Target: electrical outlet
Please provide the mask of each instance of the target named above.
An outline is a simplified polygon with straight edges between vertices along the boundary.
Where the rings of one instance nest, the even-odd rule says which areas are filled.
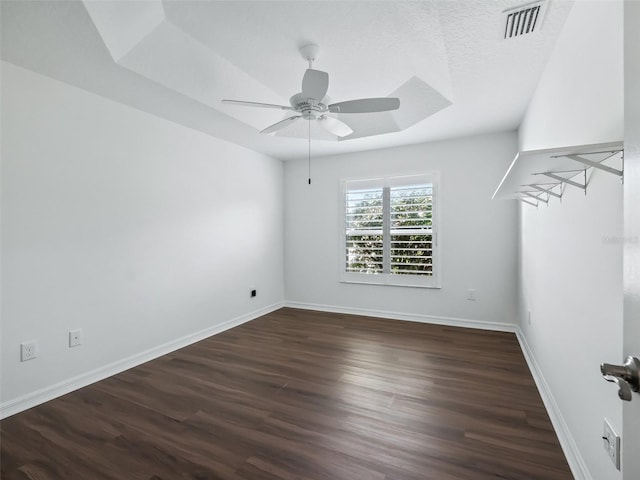
[[[476,300],[476,290],[474,289],[469,289],[467,295],[467,300],[474,301]]]
[[[617,470],[620,470],[620,438],[615,432],[611,426],[606,418],[604,419],[603,434],[602,438],[603,442],[603,446],[609,457],[614,464]]]
[[[74,330],[70,330],[69,333],[69,348],[81,345],[82,343],[82,331],[81,329],[78,329]]]
[[[33,340],[33,341],[24,342],[20,344],[21,360],[23,362],[28,361],[36,358],[38,353],[38,346],[37,341]]]
[[[250,297],[252,298],[257,296],[257,290],[254,288],[253,287],[250,291]]]

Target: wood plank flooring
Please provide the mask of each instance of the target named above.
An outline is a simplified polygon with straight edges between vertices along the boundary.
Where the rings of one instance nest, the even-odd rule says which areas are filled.
[[[306,311],[286,308],[1,421],[1,479],[127,480],[212,479],[237,480],[401,480],[572,479],[570,472],[514,334]]]

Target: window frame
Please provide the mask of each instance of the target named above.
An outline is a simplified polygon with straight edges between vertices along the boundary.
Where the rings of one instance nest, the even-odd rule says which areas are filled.
[[[340,257],[340,283],[350,283],[425,288],[441,289],[441,265],[440,216],[441,206],[440,183],[440,173],[436,171],[427,171],[419,174],[370,178],[344,179],[340,180],[340,225],[339,231],[340,239],[339,245]],[[347,230],[346,207],[348,187],[357,184],[357,188],[383,188],[383,196],[386,188],[425,184],[432,184],[432,224],[431,228],[432,240],[432,276],[406,274],[346,272],[345,256],[347,245]],[[385,256],[383,260],[384,265],[390,261],[389,247],[383,247]],[[386,202],[383,208],[383,216],[389,216],[389,202]],[[390,235],[390,230],[383,227],[383,234]],[[382,245],[389,245],[387,241]],[[389,221],[383,222],[388,225]]]

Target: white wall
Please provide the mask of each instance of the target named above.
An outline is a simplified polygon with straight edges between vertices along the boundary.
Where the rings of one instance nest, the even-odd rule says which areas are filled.
[[[519,131],[520,150],[531,150],[578,145],[585,143],[604,143],[622,140],[624,120],[623,94],[622,0],[576,0],[566,22],[532,100],[529,105]]]
[[[491,196],[517,150],[517,137],[511,132],[367,152],[312,159],[312,185],[307,185],[307,160],[285,162],[285,296],[288,302],[351,310],[357,309],[432,317],[436,316],[508,324],[514,324],[516,315],[517,207],[511,202],[493,202]],[[441,219],[439,240],[442,250],[442,289],[430,289],[339,283],[342,256],[340,213],[340,179],[374,178],[378,176],[413,174],[431,170],[441,171]],[[466,300],[468,288],[477,289],[477,302]]]
[[[283,301],[283,261],[282,166],[281,162],[3,62],[2,73],[2,406],[44,389],[178,339],[269,308]],[[19,343],[34,339],[39,340],[39,358],[23,363],[19,362]],[[68,329],[83,328],[84,345],[69,350],[67,343]],[[258,297],[250,299],[250,287],[257,287]]]
[[[600,480],[621,478],[602,448],[601,437],[603,418],[608,417],[617,433],[621,433],[621,404],[615,387],[602,379],[598,368],[601,362],[617,363],[622,357],[622,257],[621,246],[622,216],[622,188],[619,178],[596,170],[590,180],[587,197],[578,188],[567,188],[561,203],[555,200],[537,209],[525,205],[521,207],[521,326],[523,333],[591,477]],[[532,324],[527,323],[529,311]]]
[[[520,324],[527,342],[555,401],[558,415],[566,424],[570,440],[564,447],[575,445],[575,477],[605,480],[622,478],[604,452],[601,437],[603,418],[608,417],[617,433],[621,433],[621,405],[614,386],[602,380],[598,366],[603,361],[615,363],[621,360],[622,347],[622,187],[619,178],[596,170],[591,178],[586,198],[581,190],[568,187],[562,202],[552,201],[550,206],[537,209],[521,206]],[[581,1],[575,3],[519,131],[519,142],[523,150],[538,149],[623,140],[623,121],[622,4],[618,1]],[[526,318],[531,311],[531,326]]]

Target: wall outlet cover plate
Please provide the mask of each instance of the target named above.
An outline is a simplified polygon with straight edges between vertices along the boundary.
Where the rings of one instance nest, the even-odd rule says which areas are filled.
[[[620,470],[620,438],[615,432],[611,426],[606,418],[604,419],[603,434],[603,446],[609,457],[614,464],[617,470]]]
[[[74,330],[70,330],[69,333],[69,348],[81,345],[82,343],[82,331],[81,329],[78,329]]]
[[[20,347],[21,361],[23,362],[34,359],[37,357],[38,352],[38,348],[37,341],[33,340],[34,341],[29,341],[21,343]]]

